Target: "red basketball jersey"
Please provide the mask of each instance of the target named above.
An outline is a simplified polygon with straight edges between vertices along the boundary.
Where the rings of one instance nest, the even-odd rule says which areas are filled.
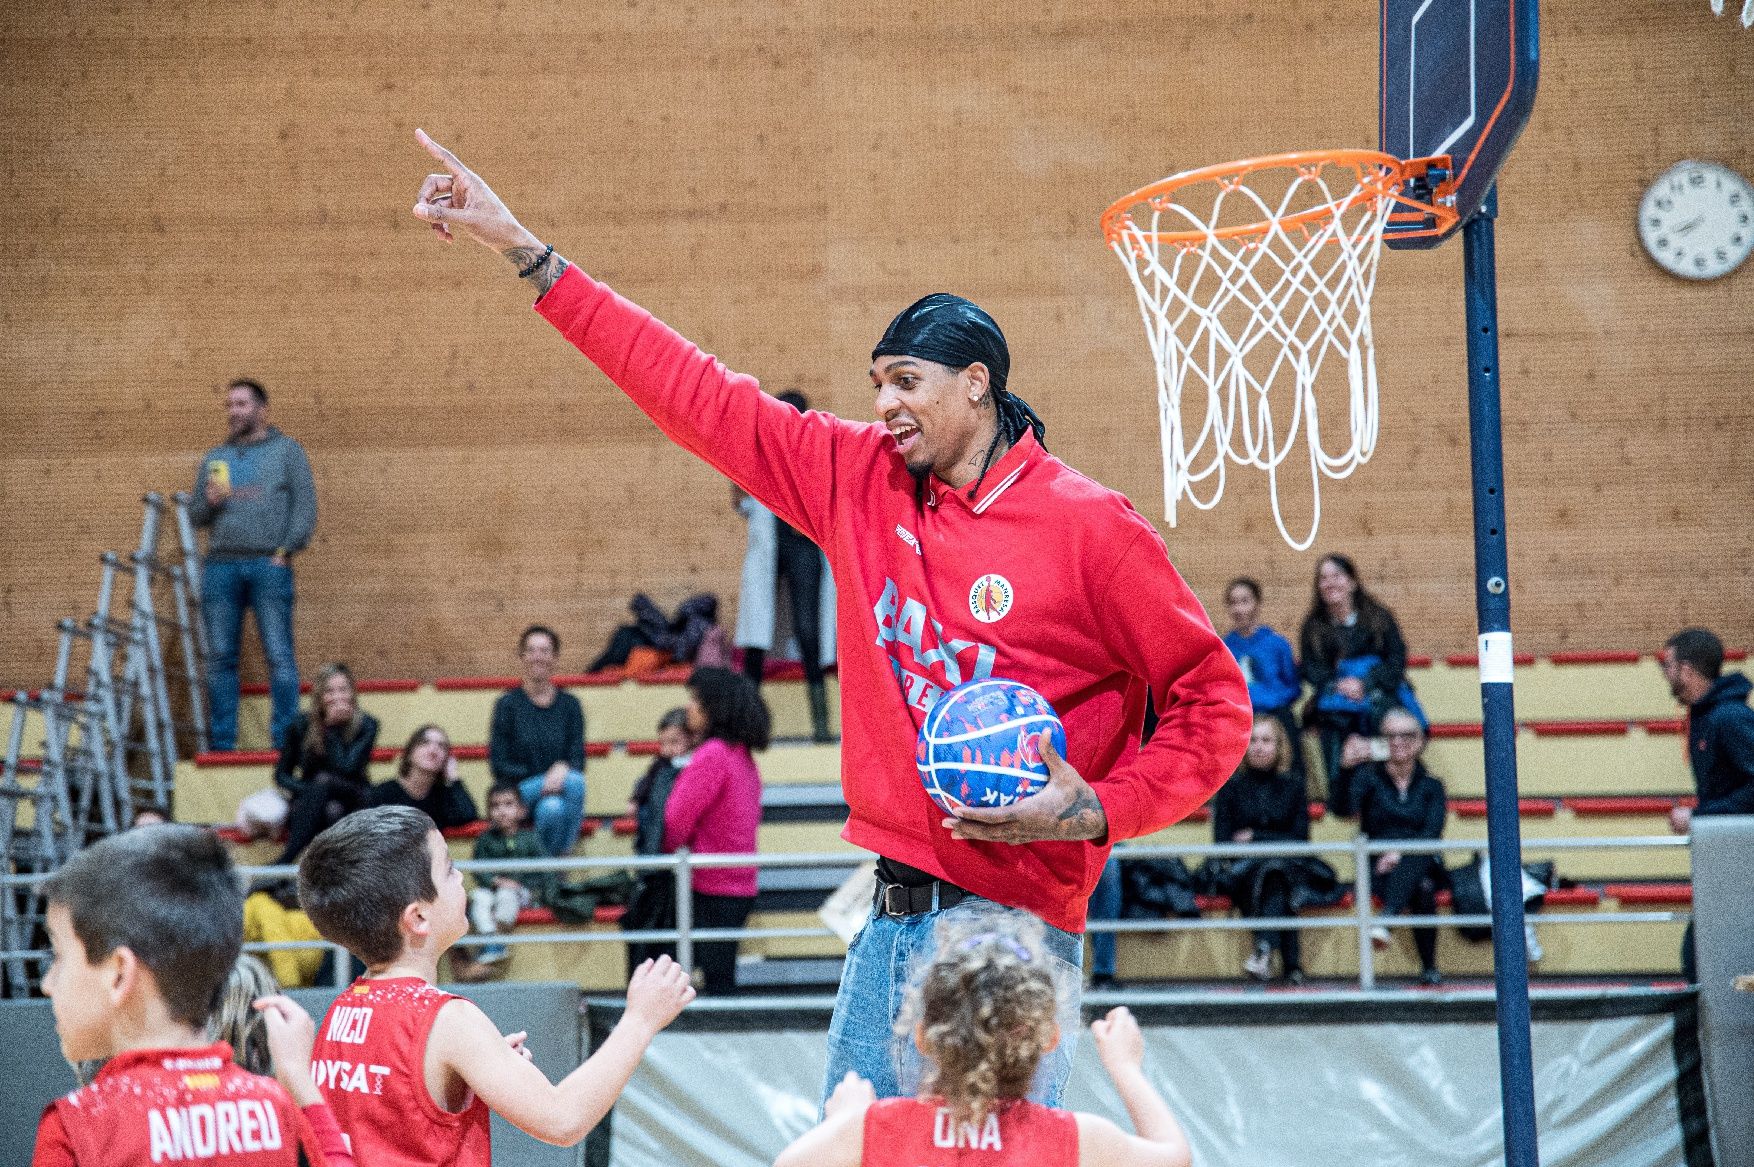
[[[490,1114],[483,1100],[472,1096],[462,1111],[446,1112],[432,1099],[422,1072],[427,1041],[438,1010],[454,997],[415,977],[359,980],[337,997],[319,1026],[313,1053],[312,1074],[348,1139],[356,1161],[376,1167],[490,1167]]]
[[[325,1161],[303,1115],[279,1083],[236,1066],[229,1045],[218,1043],[203,1048],[131,1050],[109,1060],[90,1084],[50,1104],[41,1119],[33,1161],[36,1167],[135,1167],[142,1164],[208,1164],[247,1167],[320,1167]]]
[[[866,1110],[862,1161],[865,1167],[1054,1167],[1071,1167],[1078,1162],[1078,1134],[1075,1116],[1071,1112],[1026,1101],[1015,1102],[977,1124],[955,1122],[949,1109],[935,1100],[882,1099]]]

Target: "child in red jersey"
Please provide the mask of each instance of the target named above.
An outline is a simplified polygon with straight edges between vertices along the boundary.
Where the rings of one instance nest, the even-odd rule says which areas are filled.
[[[238,1067],[227,1044],[208,1040],[204,1031],[210,1012],[239,955],[242,941],[242,895],[224,845],[211,832],[190,826],[161,825],[116,835],[82,851],[47,883],[47,922],[55,960],[44,980],[64,1054],[72,1063],[108,1059],[89,1084],[50,1105],[39,1122],[33,1167],[120,1167],[137,1164],[208,1164],[241,1167],[325,1167],[327,1149],[341,1150],[339,1130],[313,1090],[304,1113],[280,1083]],[[271,1033],[293,1038],[276,1018]],[[289,1077],[308,1083],[308,1073],[295,1068]]]
[[[639,966],[629,983],[626,1010],[611,1034],[588,1060],[556,1085],[532,1065],[521,1034],[503,1036],[477,1005],[435,988],[439,958],[467,932],[467,895],[442,837],[428,816],[410,807],[381,807],[353,813],[319,835],[300,858],[300,901],[324,938],[345,946],[367,965],[367,974],[341,993],[318,1028],[312,1071],[360,1162],[371,1167],[486,1166],[490,1163],[489,1114],[495,1112],[536,1139],[569,1147],[581,1141],[617,1099],[654,1035],[668,1024],[695,995],[684,971],[666,957]]]
[[[1143,1037],[1129,1011],[1121,1006],[1091,1025],[1096,1048],[1139,1134],[1130,1136],[1104,1117],[1044,1106],[1027,1100],[1040,1060],[1059,1042],[1058,1009],[1070,985],[1062,985],[1037,923],[1009,914],[1003,917],[947,919],[940,927],[938,951],[911,990],[898,1027],[916,1042],[929,1067],[920,1097],[876,1100],[871,1085],[850,1072],[825,1105],[826,1120],[782,1152],[775,1167],[1001,1167],[1112,1167],[1120,1163],[1148,1167],[1189,1167],[1192,1154],[1182,1129],[1143,1072]]]

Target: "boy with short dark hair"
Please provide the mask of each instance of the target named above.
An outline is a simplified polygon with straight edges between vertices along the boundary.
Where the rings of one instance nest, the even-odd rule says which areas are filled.
[[[695,995],[682,968],[665,958],[642,966],[631,978],[623,1017],[595,1054],[556,1085],[531,1064],[520,1033],[504,1037],[477,1005],[436,988],[438,960],[468,929],[464,883],[431,819],[410,807],[383,807],[357,812],[324,831],[300,858],[300,902],[325,938],[345,946],[367,964],[367,973],[339,996],[320,1025],[314,1053],[315,1075],[361,1163],[384,1167],[436,1164],[483,1167],[490,1163],[489,1112],[496,1112],[531,1136],[559,1145],[575,1145],[604,1117],[632,1074],[650,1041]]]
[[[109,1059],[89,1084],[48,1106],[38,1128],[33,1167],[81,1167],[202,1160],[253,1167],[320,1167],[343,1146],[333,1118],[311,1090],[305,1101],[317,1104],[302,1112],[281,1084],[238,1067],[227,1044],[206,1039],[204,1028],[242,947],[242,894],[224,844],[213,833],[193,826],[164,825],[110,837],[80,852],[46,884],[47,924],[55,959],[44,981],[64,1054],[71,1063]]]

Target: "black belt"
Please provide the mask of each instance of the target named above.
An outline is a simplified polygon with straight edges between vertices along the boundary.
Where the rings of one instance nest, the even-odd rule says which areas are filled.
[[[895,917],[915,915],[931,911],[951,908],[971,898],[977,898],[975,894],[941,879],[917,886],[908,886],[887,882],[879,878],[874,897],[873,910],[877,915]]]

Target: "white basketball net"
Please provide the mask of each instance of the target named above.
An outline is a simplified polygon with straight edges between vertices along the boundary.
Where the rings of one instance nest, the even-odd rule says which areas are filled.
[[[1745,28],[1754,27],[1754,0],[1744,0],[1741,10],[1740,17],[1741,24]],[[1714,15],[1722,16],[1725,9],[1724,0],[1711,0],[1711,7]]]
[[[1174,526],[1180,499],[1210,510],[1222,496],[1228,462],[1267,472],[1275,522],[1289,545],[1303,551],[1314,541],[1320,520],[1320,480],[1346,477],[1371,457],[1378,434],[1378,400],[1370,310],[1383,230],[1395,201],[1383,196],[1399,173],[1391,158],[1381,162],[1289,156],[1246,164],[1180,185],[1175,178],[1139,193],[1139,201],[1110,226],[1110,242],[1133,282],[1157,370],[1167,520]],[[1294,537],[1280,511],[1280,470],[1288,462],[1297,471],[1307,462],[1313,507],[1307,533]],[[1324,442],[1316,406],[1318,387],[1345,384],[1347,427],[1344,443],[1330,449]]]

